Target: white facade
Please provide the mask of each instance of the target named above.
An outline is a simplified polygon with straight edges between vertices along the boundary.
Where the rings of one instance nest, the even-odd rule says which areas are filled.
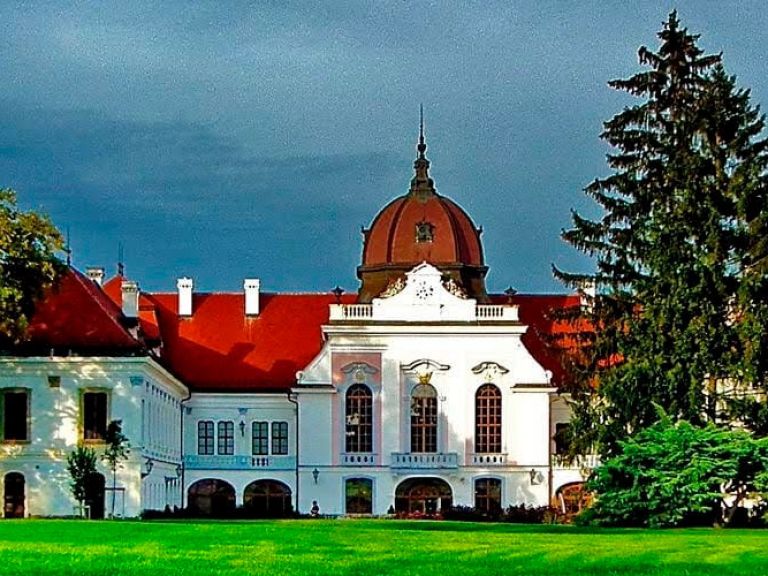
[[[67,470],[67,457],[78,444],[89,446],[102,454],[104,443],[84,437],[84,399],[88,393],[103,394],[106,399],[105,422],[121,419],[123,432],[130,440],[130,452],[127,460],[118,467],[115,496],[115,515],[136,516],[144,509],[181,505],[181,402],[188,394],[187,388],[150,358],[68,357],[35,357],[29,358],[0,358],[0,394],[14,391],[26,393],[28,403],[26,439],[4,439],[0,447],[0,469],[4,478],[13,471],[24,476],[23,516],[65,516],[74,514],[76,504],[69,490],[70,476]],[[102,498],[108,514],[112,509],[112,473],[99,459],[98,470],[104,476],[106,492]],[[2,487],[7,517],[9,503],[4,482]]]
[[[407,280],[370,304],[331,304],[329,323],[322,327],[324,343],[319,355],[296,376],[296,387],[283,393],[194,393],[151,358],[48,357],[0,359],[0,390],[24,390],[29,397],[27,441],[5,440],[0,447],[0,473],[24,475],[24,516],[70,515],[74,510],[65,458],[80,443],[103,449],[103,443],[86,439],[83,429],[83,397],[90,392],[103,392],[107,399],[106,420],[120,419],[131,444],[130,458],[118,469],[115,513],[133,517],[144,511],[195,505],[203,512],[219,506],[251,506],[277,514],[292,508],[307,513],[317,501],[323,514],[432,512],[444,504],[479,506],[483,491],[492,491],[497,505],[547,505],[562,484],[581,481],[591,460],[565,466],[553,457],[555,428],[568,420],[568,407],[521,339],[528,327],[520,323],[515,305],[480,305],[462,295],[432,266],[423,263],[408,274]],[[109,514],[112,496],[110,471],[100,462],[107,488],[104,503]]]

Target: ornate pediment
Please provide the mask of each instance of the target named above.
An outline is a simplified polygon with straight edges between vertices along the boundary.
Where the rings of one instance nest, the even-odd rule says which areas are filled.
[[[472,368],[472,372],[482,376],[484,381],[491,382],[498,380],[500,377],[509,372],[509,370],[503,366],[493,361],[486,361],[478,364]]]
[[[367,376],[372,375],[378,372],[377,368],[365,362],[354,362],[346,365],[341,368],[341,372],[350,377],[357,383],[363,383],[367,381]]]
[[[420,373],[428,371],[445,371],[450,369],[450,365],[440,363],[430,359],[423,358],[401,366],[402,371],[407,372],[418,372]]]
[[[463,288],[453,280],[444,281],[441,271],[428,263],[424,262],[407,273],[405,279],[395,280],[384,290],[379,298],[375,298],[372,303],[373,308],[372,315],[373,320],[412,321],[470,321],[475,319],[476,300],[466,298]]]

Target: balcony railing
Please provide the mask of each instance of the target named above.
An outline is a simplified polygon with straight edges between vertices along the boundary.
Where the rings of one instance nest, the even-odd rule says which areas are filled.
[[[230,455],[226,456],[218,455],[188,455],[184,457],[185,467],[192,470],[246,470],[257,469],[280,470],[292,470],[296,468],[296,460],[294,456],[276,456],[272,455],[260,456]]]
[[[478,320],[494,320],[515,321],[519,321],[518,312],[518,306],[498,305],[476,305],[476,316]]]
[[[471,461],[472,465],[491,466],[507,466],[507,454],[477,454],[472,454]]]
[[[373,307],[369,304],[332,304],[330,307],[330,320],[363,320],[372,318],[373,312]]]
[[[367,320],[375,320],[373,304],[330,304],[330,321]],[[469,319],[481,321],[510,321],[515,322],[519,321],[518,309],[518,305],[495,305],[477,304],[474,310],[474,318]]]
[[[594,454],[574,457],[571,461],[568,460],[561,455],[553,454],[551,462],[552,468],[556,470],[573,470],[592,469],[600,465],[600,459],[599,455]]]
[[[391,468],[396,469],[458,469],[458,455],[455,453],[392,453],[391,458]]]
[[[369,466],[376,465],[378,459],[377,454],[371,453],[343,453],[341,456],[341,464],[351,466]]]

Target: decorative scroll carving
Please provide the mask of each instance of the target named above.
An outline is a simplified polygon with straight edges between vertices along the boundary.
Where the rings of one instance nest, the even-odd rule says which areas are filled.
[[[509,372],[509,370],[503,366],[495,362],[487,361],[479,364],[472,368],[472,372],[476,374],[483,374],[484,380],[487,382],[491,382],[496,380],[501,376]]]
[[[441,371],[445,371],[450,369],[450,365],[444,364],[439,363],[433,360],[429,359],[422,358],[414,361],[408,364],[401,366],[401,369],[406,372],[411,372],[415,371],[418,367],[423,365],[434,370]]]
[[[404,277],[399,277],[396,279],[390,281],[386,288],[382,292],[379,296],[379,298],[385,299],[396,295],[402,291],[406,285]]]
[[[467,299],[467,294],[463,287],[452,278],[450,278],[443,282],[443,287],[451,294],[456,297],[463,299]]]

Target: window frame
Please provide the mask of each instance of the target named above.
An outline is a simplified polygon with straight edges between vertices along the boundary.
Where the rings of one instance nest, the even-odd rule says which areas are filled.
[[[270,443],[270,436],[269,432],[270,426],[270,421],[252,421],[251,426],[251,453],[255,456],[264,456],[269,455]],[[264,434],[257,436],[256,431],[257,426],[263,429]],[[257,451],[257,438],[259,443],[259,448]]]
[[[111,409],[111,389],[105,388],[89,388],[80,388],[79,401],[79,438],[86,444],[105,444],[106,431],[110,421]],[[86,438],[86,424],[85,399],[88,394],[104,394],[105,398],[105,403],[104,434],[99,438]]]
[[[197,420],[197,454],[203,456],[211,456],[215,454],[216,442],[215,430],[216,430],[215,424],[213,420]],[[201,425],[205,427],[206,434],[201,435]],[[210,435],[207,434],[207,425],[210,425]]]
[[[484,514],[491,515],[500,513],[503,508],[503,482],[501,478],[484,476],[473,479],[473,503],[475,510]],[[484,483],[484,493],[480,494],[480,484]],[[495,494],[492,493],[497,490],[498,501],[493,506],[492,503],[496,501]],[[481,502],[484,504],[482,507]]]
[[[289,442],[288,421],[271,421],[271,455],[289,455]]]
[[[350,386],[347,390],[344,397],[345,403],[345,453],[369,454],[373,452],[373,405],[374,401],[372,388],[363,383],[357,383]]]
[[[31,443],[31,388],[19,387],[0,388],[0,441],[4,444],[27,444]],[[5,412],[6,408],[6,395],[13,394],[25,394],[26,398],[25,407],[26,412],[25,417],[25,438],[6,438],[6,416]]]
[[[235,451],[234,430],[234,421],[230,420],[218,420],[216,427],[216,455],[229,456],[234,455]]]
[[[502,432],[503,416],[503,406],[501,390],[494,383],[486,383],[476,389],[475,398],[475,454],[501,454],[503,447],[503,436]],[[484,392],[491,392],[489,395]]]
[[[437,390],[430,384],[419,384],[413,387],[410,397],[410,453],[438,453],[438,436],[439,408]]]

